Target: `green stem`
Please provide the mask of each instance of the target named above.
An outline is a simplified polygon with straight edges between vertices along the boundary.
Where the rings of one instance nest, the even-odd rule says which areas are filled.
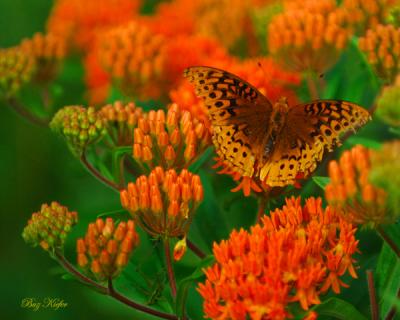
[[[267,197],[264,195],[260,197],[259,196],[258,203],[258,209],[256,223],[260,223],[261,221],[262,216],[265,214],[265,210],[267,201]]]
[[[400,249],[396,244],[389,236],[384,230],[381,226],[377,226],[376,229],[376,230],[383,239],[391,248],[396,254],[398,257],[399,259],[400,257]]]
[[[367,270],[366,273],[367,277],[368,289],[370,301],[371,315],[371,319],[374,320],[379,320],[379,309],[377,301],[376,292],[374,284],[373,274],[371,270]]]
[[[111,279],[109,280],[108,287],[102,285],[98,283],[87,277],[79,271],[65,258],[61,252],[57,251],[56,250],[55,255],[57,260],[65,270],[76,277],[80,281],[83,283],[91,286],[101,293],[110,296],[119,301],[132,308],[154,316],[164,319],[175,320],[179,320],[175,315],[169,314],[152,309],[148,307],[135,302],[124,296],[119,293],[113,288]]]
[[[192,242],[188,239],[186,239],[186,243],[187,243],[189,249],[196,255],[201,259],[204,259],[206,256],[206,254]]]
[[[176,282],[172,264],[172,262],[170,250],[169,240],[167,237],[164,241],[164,247],[168,276],[172,295],[175,299],[177,290],[176,287]]]
[[[105,177],[95,168],[87,160],[85,151],[84,150],[80,158],[80,159],[82,163],[91,174],[100,181],[109,187],[113,189],[118,192],[123,188],[114,182],[110,180]]]
[[[389,311],[385,318],[385,320],[391,320],[395,318],[397,311],[398,311],[396,306],[393,306]],[[397,299],[400,299],[400,288],[397,293]]]

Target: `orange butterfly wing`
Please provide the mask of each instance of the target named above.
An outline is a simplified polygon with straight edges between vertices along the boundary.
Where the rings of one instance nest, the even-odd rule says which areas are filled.
[[[354,130],[366,123],[370,118],[369,112],[360,106],[350,102],[335,100],[317,100],[310,103],[296,105],[290,108],[288,113],[286,122],[276,142],[272,156],[263,166],[260,170],[260,179],[265,181],[266,184],[273,186],[282,186],[294,183],[297,175],[300,174],[306,177],[315,170],[318,163],[322,160],[325,150],[332,151],[335,146],[340,144],[340,136],[350,130]]]
[[[213,130],[213,141],[216,147],[216,151],[223,161],[227,162],[231,168],[245,176],[253,176],[255,163],[262,156],[263,150],[263,146],[267,137],[267,130],[272,111],[272,106],[268,99],[249,83],[230,73],[219,69],[208,67],[190,67],[184,71],[184,75],[194,86],[197,95],[203,98],[209,112]]]

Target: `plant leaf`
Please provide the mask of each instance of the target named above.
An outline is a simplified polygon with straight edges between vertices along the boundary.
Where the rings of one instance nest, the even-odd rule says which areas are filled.
[[[345,301],[338,298],[330,298],[318,305],[312,308],[313,311],[317,312],[318,315],[323,315],[339,319],[348,320],[346,319],[359,320],[367,320],[367,318],[362,314],[351,304]]]
[[[330,179],[329,177],[317,176],[316,177],[312,177],[313,181],[320,187],[323,189],[325,189],[326,185],[328,185],[330,183]]]

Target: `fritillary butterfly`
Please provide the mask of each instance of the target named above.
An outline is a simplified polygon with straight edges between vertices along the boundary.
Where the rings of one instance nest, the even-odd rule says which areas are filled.
[[[184,71],[184,75],[194,86],[197,95],[203,98],[208,109],[213,131],[213,140],[218,154],[224,162],[234,170],[245,176],[258,178],[269,186],[283,186],[295,183],[296,177],[301,176],[306,177],[316,169],[318,163],[322,160],[325,150],[332,151],[334,146],[340,144],[339,137],[350,129],[354,130],[367,122],[370,118],[369,112],[363,108],[351,102],[336,100],[318,100],[289,107],[286,98],[282,98],[274,105],[252,85],[227,71],[209,67],[190,67]]]

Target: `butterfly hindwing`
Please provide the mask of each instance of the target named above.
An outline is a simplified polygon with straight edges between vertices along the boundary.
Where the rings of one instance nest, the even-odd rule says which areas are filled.
[[[272,158],[262,168],[260,174],[260,179],[266,179],[266,184],[281,186],[294,183],[296,178],[299,174],[305,178],[316,169],[317,164],[321,161],[326,150],[332,151],[335,146],[340,144],[340,136],[350,130],[355,130],[359,127],[367,122],[370,117],[369,112],[356,104],[350,102],[337,100],[317,100],[310,103],[296,105],[288,110],[286,125],[282,128],[282,133],[277,141]]]
[[[246,176],[252,176],[254,171],[254,164],[256,159],[259,155],[267,129],[272,110],[272,106],[268,99],[259,92],[255,87],[231,73],[219,69],[208,67],[191,67],[185,70],[184,75],[194,86],[197,95],[204,99],[205,104],[208,109],[213,129],[213,139],[218,155],[236,171]]]

